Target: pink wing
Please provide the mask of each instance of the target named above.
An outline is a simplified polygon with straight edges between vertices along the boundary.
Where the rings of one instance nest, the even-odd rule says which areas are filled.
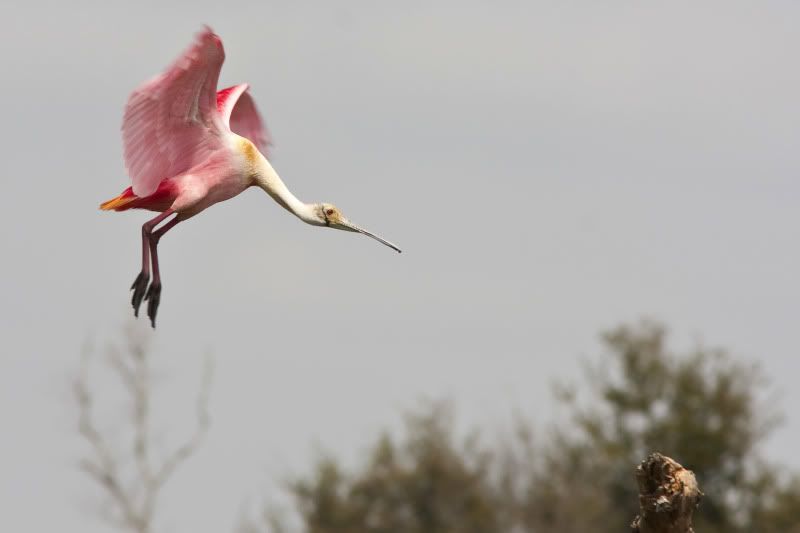
[[[241,84],[221,90],[217,93],[217,101],[218,111],[223,122],[235,133],[252,141],[265,156],[269,157],[268,150],[272,143],[270,135],[264,124],[252,98],[248,92],[249,84]]]
[[[214,152],[224,147],[220,138],[221,126],[216,105],[216,88],[219,74],[224,58],[223,42],[206,26],[195,41],[173,65],[162,74],[138,87],[130,96],[125,110],[122,128],[125,164],[132,182],[133,192],[140,197],[151,195],[162,180],[182,173],[204,161]]]

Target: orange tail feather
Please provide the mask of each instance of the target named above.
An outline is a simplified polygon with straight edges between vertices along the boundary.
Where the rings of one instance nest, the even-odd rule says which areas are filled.
[[[138,198],[133,192],[131,187],[128,187],[123,193],[116,197],[100,204],[99,208],[106,211],[110,210],[119,211],[125,210],[131,208],[131,203],[138,199]]]

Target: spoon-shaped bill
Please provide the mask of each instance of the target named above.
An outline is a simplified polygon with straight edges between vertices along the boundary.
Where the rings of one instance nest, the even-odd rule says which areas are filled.
[[[344,227],[351,231],[357,232],[365,235],[372,238],[385,245],[393,249],[399,253],[401,253],[401,251],[397,246],[390,242],[348,221],[343,220],[341,223]]]

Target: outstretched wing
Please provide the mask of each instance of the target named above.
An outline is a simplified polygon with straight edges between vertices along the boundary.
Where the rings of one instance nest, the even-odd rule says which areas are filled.
[[[224,56],[222,41],[206,26],[192,45],[164,73],[138,87],[130,96],[125,110],[122,128],[125,164],[132,182],[133,192],[140,197],[151,195],[163,179],[177,175],[206,160],[210,154],[222,147],[220,122],[216,104],[216,87]]]
[[[248,92],[249,84],[241,84],[221,90],[217,93],[217,103],[219,115],[224,123],[233,132],[252,141],[263,155],[269,157],[269,147],[272,143],[270,135],[264,124],[252,98]]]

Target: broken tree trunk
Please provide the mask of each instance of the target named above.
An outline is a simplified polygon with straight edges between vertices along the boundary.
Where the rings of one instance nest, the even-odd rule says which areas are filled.
[[[636,468],[636,476],[639,488],[640,512],[631,525],[632,533],[693,533],[692,524],[692,515],[703,495],[698,486],[693,472],[671,459],[658,453],[653,453]]]

